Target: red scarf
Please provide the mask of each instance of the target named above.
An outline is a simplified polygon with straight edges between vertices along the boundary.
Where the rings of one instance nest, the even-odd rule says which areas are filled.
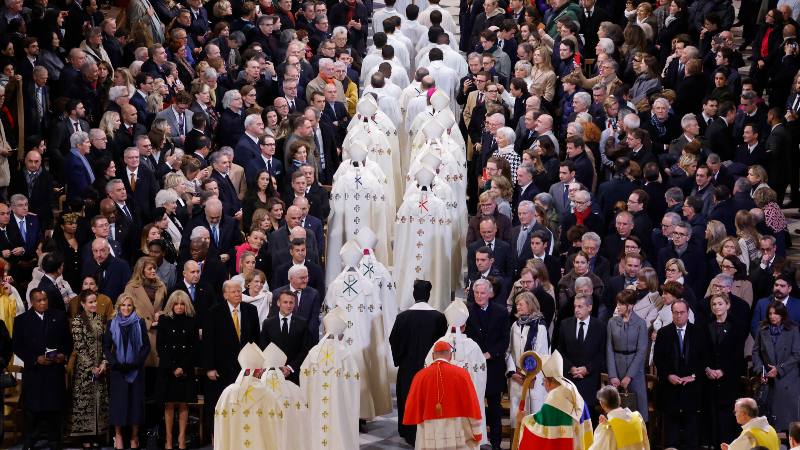
[[[348,23],[355,17],[356,2],[355,0],[351,1],[346,1],[345,3],[348,8],[347,14],[346,17],[346,23]]]
[[[576,218],[577,225],[583,225],[585,220],[591,213],[591,209],[587,207],[583,212],[578,212],[577,209],[574,213],[574,214]]]
[[[319,77],[327,84],[335,84],[335,80],[337,80],[333,77],[328,78],[323,74],[322,74],[320,70]]]

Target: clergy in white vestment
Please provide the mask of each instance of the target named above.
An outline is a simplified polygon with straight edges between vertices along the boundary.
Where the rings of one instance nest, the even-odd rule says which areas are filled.
[[[249,343],[243,347],[238,356],[238,360],[241,367],[240,374],[234,383],[225,388],[219,398],[214,410],[214,438],[213,449],[218,450],[227,450],[235,448],[246,448],[254,450],[273,450],[288,449],[283,444],[283,420],[276,413],[281,407],[279,400],[258,377],[264,365],[264,361],[261,351],[255,343]],[[292,432],[301,432],[302,423],[295,423]]]
[[[421,131],[434,117],[436,113],[450,108],[450,97],[438,88],[434,87],[429,89],[425,94],[427,101],[427,105],[425,109],[413,119],[410,129],[409,136],[412,142],[410,159],[413,159],[416,153],[422,145],[428,141],[427,137]]]
[[[333,450],[350,450],[359,448],[359,436],[360,376],[356,361],[342,341],[347,324],[346,318],[341,308],[336,307],[329,311],[322,320],[325,334],[317,345],[310,350],[300,369],[300,385],[309,405],[309,427],[311,448],[323,448]]]
[[[720,444],[721,450],[748,450],[758,446],[766,448],[768,450],[778,450],[781,446],[780,440],[775,429],[770,424],[766,416],[759,416],[759,410],[757,402],[751,398],[740,398],[735,402],[734,411],[737,424],[741,426],[742,430],[739,436],[729,444],[724,443]]]
[[[400,17],[401,19],[405,19],[405,5],[402,5],[402,9],[397,9],[397,0],[385,0],[384,3],[385,4],[384,8],[375,9],[372,16],[373,34],[380,32],[384,32],[382,20],[392,17]]]
[[[357,143],[364,146],[367,151],[367,162],[374,163],[366,166],[372,170],[376,167],[380,168],[380,173],[373,173],[384,185],[385,189],[384,193],[387,206],[387,220],[392,221],[391,215],[396,211],[396,206],[402,197],[402,189],[404,181],[398,169],[400,157],[396,149],[378,123],[386,120],[375,114],[374,119],[362,120],[349,128],[343,142],[342,158],[346,159],[351,157],[350,148]],[[374,99],[371,95],[362,98],[361,103]],[[390,234],[393,229],[392,224],[386,224]]]
[[[464,368],[470,375],[477,398],[484,399],[487,379],[486,359],[478,344],[470,338],[463,334],[463,330],[469,315],[469,311],[463,299],[456,298],[444,312],[448,325],[448,331],[436,342],[447,342],[453,350],[453,356],[451,364]],[[489,444],[486,430],[485,410],[482,408],[480,430],[482,437],[481,444]],[[426,357],[426,366],[433,362],[433,346]]]
[[[274,409],[275,415],[281,420],[280,434],[281,450],[291,450],[310,447],[309,435],[305,432],[309,417],[308,405],[305,396],[298,385],[285,379],[283,369],[286,365],[287,356],[275,343],[271,343],[262,352],[265,370],[261,375],[261,380],[272,395],[277,398],[279,406]],[[268,415],[272,415],[273,410],[263,412]]]
[[[457,50],[453,50],[447,43],[439,43],[425,48],[420,52],[418,52],[415,62],[417,67],[427,66],[430,62],[429,54],[432,49],[437,48],[441,50],[443,54],[443,60],[446,66],[455,70],[459,78],[459,80],[469,74],[469,66],[466,60]],[[443,36],[447,36],[445,33]]]
[[[419,42],[422,39],[427,35],[428,28],[419,23],[418,20],[420,10],[417,4],[412,11],[407,8],[408,5],[401,7],[400,3],[404,2],[408,3],[407,0],[401,0],[396,4],[396,8],[405,12],[406,14],[401,26],[401,32],[413,43]],[[417,67],[421,67],[418,64]]]
[[[415,67],[415,60],[413,56],[415,50],[414,46],[408,39],[408,38],[394,28],[390,29],[386,27],[387,43],[395,49],[396,60],[398,60],[405,69],[407,75],[414,72],[413,71]],[[393,23],[392,24],[394,27],[394,19],[392,19]],[[387,22],[384,26],[385,26],[389,23]]]
[[[427,67],[431,75],[436,82],[437,89],[447,95],[450,100],[450,107],[453,111],[457,111],[458,105],[456,99],[457,90],[459,86],[460,77],[456,71],[444,62],[444,56],[442,50],[438,48],[433,48],[429,53],[430,62]]]
[[[429,93],[430,89],[435,88],[435,80],[428,74],[423,77],[420,83],[419,95],[415,97],[410,98],[407,105],[405,118],[404,122],[409,135],[409,139],[413,141],[413,125],[416,119],[419,115],[424,113],[429,106],[429,96],[432,92]]]
[[[400,91],[409,84],[407,75],[402,72],[402,68],[397,65],[393,65],[390,61],[385,60],[380,63],[370,75],[364,89],[363,96],[367,93],[374,93],[378,102],[379,108],[391,118],[393,123],[396,127],[400,125],[402,120],[398,101],[400,97],[395,97],[397,91],[390,88],[392,92],[383,89],[390,83],[400,87]],[[396,77],[394,81],[386,80],[385,73],[377,69],[386,62],[391,66],[391,70],[386,70]]]
[[[430,14],[435,10],[441,12],[442,16],[442,20],[441,27],[448,32],[454,34],[460,31],[456,26],[455,22],[451,14],[444,8],[440,6],[440,0],[429,0],[429,6],[424,7],[420,4],[421,11],[418,20],[423,26],[429,27],[433,24],[430,19]]]
[[[338,306],[343,310],[347,323],[343,342],[356,360],[361,379],[359,418],[368,419],[391,412],[393,408],[391,398],[388,376],[385,339],[380,300],[377,296],[378,292],[372,281],[364,277],[357,269],[362,253],[360,247],[353,241],[348,241],[341,249],[340,255],[343,271],[328,285],[324,303],[328,310]]]
[[[442,33],[441,27],[433,27],[426,30],[426,34],[420,40],[416,42],[416,52],[419,56],[420,53],[425,53],[435,46],[443,43],[448,45],[453,51],[458,52],[458,41],[453,33],[446,30]],[[442,39],[442,34],[446,35],[446,39]]]
[[[609,385],[603,387],[597,393],[597,398],[604,414],[600,416],[598,425],[594,432],[592,444],[588,450],[649,450],[650,448],[646,425],[641,415],[637,412],[621,406],[619,393],[615,387]]]
[[[415,175],[415,182],[410,186],[398,211],[395,224],[394,273],[401,310],[408,309],[411,305],[413,283],[415,279],[435,280],[430,301],[430,305],[442,312],[450,304],[451,292],[451,260],[452,248],[455,244],[452,240],[452,219],[451,212],[444,201],[436,196],[431,187],[435,174],[428,168],[423,166]]]
[[[382,56],[382,47],[386,45],[388,39],[385,33],[380,32],[373,35],[373,45],[367,48],[367,53],[362,60],[360,73],[359,74],[361,85],[365,85],[368,79],[368,75],[378,64],[384,60]]]
[[[364,166],[367,156],[367,149],[362,143],[356,142],[349,146],[349,159],[345,159],[336,171],[331,190],[331,208],[328,220],[328,235],[326,265],[326,284],[331,282],[342,272],[339,254],[344,243],[356,237],[362,227],[369,227],[380,238],[375,250],[376,258],[385,262],[390,262],[389,244],[391,240],[387,221],[393,212],[387,206],[386,193],[389,189],[384,179],[379,179],[375,174],[382,174],[381,168],[375,166],[368,168]]]
[[[394,324],[398,312],[398,308],[396,298],[396,285],[389,271],[385,265],[375,257],[374,250],[379,244],[378,236],[368,227],[362,227],[355,239],[362,249],[363,253],[358,265],[358,269],[361,274],[373,282],[377,288],[383,316],[383,322],[386,339],[388,339]],[[387,362],[391,365],[388,367],[394,367],[390,358]]]
[[[522,353],[533,350],[542,358],[550,355],[549,340],[545,321],[539,309],[538,303],[534,295],[530,292],[522,292],[515,299],[518,318],[511,327],[509,345],[506,355],[507,372],[512,374],[509,378],[509,396],[511,405],[519,405],[523,394],[524,371],[518,366]],[[542,374],[538,373],[525,396],[525,415],[538,412],[542,405],[547,393],[544,387]],[[516,417],[512,414],[511,419],[512,427],[516,426]]]
[[[408,174],[410,140],[408,131],[414,118],[408,118],[407,111],[408,105],[410,100],[420,95],[421,91],[421,79],[429,73],[426,67],[419,67],[414,74],[414,78],[408,86],[402,90],[398,103],[401,112],[402,124],[398,128],[399,148],[402,149],[400,153],[401,167],[401,174]]]

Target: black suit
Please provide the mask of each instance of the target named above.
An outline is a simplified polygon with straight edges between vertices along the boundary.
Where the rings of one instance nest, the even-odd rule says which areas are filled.
[[[196,312],[197,322],[198,326],[202,328],[206,322],[208,311],[214,304],[218,303],[217,298],[213,290],[208,284],[201,281],[195,285],[195,294],[193,299],[189,292],[189,288],[182,277],[170,293],[170,295],[178,290],[187,293],[191,299]]]
[[[241,369],[237,359],[240,351],[246,343],[257,343],[259,339],[260,327],[257,308],[250,304],[242,302],[237,307],[241,335],[237,336],[229,303],[225,301],[213,305],[209,310],[203,330],[203,348],[202,365],[205,371],[216,371],[218,376],[216,381],[206,379],[206,410],[212,412],[220,395],[225,388],[234,382]]]
[[[785,124],[778,124],[772,129],[767,138],[766,145],[766,151],[768,159],[768,165],[769,179],[768,184],[777,192],[777,201],[778,205],[782,205],[785,194],[786,187],[791,184],[792,188],[792,198],[794,201],[798,190],[796,167],[797,162],[796,152],[790,151],[793,145],[792,138]]]
[[[309,281],[308,285],[320,292],[325,293],[325,277],[324,272],[321,266],[306,258],[304,265],[308,269]],[[288,284],[288,270],[295,264],[290,261],[287,263],[283,264],[274,270],[271,282],[271,286],[284,286]]]
[[[321,309],[322,299],[319,292],[311,287],[307,287],[301,290],[300,297],[296,304],[294,313],[297,317],[306,321],[308,327],[310,342],[314,345],[318,342],[320,322],[319,318]],[[270,308],[269,317],[274,317],[278,315],[278,309],[277,302],[280,295],[283,292],[292,290],[290,285],[287,284],[276,289],[272,292],[273,298],[273,302]]]
[[[271,267],[276,268],[292,260],[289,252],[290,246],[288,226],[284,226],[272,232],[271,232],[268,238],[269,246],[269,252],[271,256]],[[306,238],[307,258],[319,265],[319,253],[314,233],[307,232]]]
[[[758,142],[751,152],[747,144],[740,144],[736,150],[733,161],[742,164],[746,166],[757,165],[767,166],[768,160],[765,145],[760,142]]]
[[[511,277],[513,274],[513,263],[514,251],[509,244],[499,239],[495,239],[493,252],[494,262],[491,268],[497,270],[505,277]],[[486,245],[482,239],[474,242],[468,246],[467,252],[467,265],[469,273],[476,273],[477,269],[475,261],[475,254],[478,249]]]
[[[476,342],[484,353],[489,353],[490,357],[487,361],[487,379],[486,388],[487,408],[486,413],[489,439],[493,446],[499,447],[501,438],[501,410],[500,401],[502,393],[506,388],[507,382],[505,375],[506,368],[505,361],[505,355],[509,344],[508,319],[508,314],[505,306],[490,301],[485,311],[474,303],[469,306],[469,317],[466,324],[465,334]]]
[[[293,313],[287,322],[288,333],[282,333],[283,320],[280,315],[276,315],[264,320],[261,331],[259,343],[260,347],[265,348],[271,343],[275,343],[287,356],[286,366],[291,367],[292,373],[286,378],[299,385],[299,374],[300,368],[308,353],[311,347],[311,338],[308,327],[307,322]]]
[[[585,38],[584,49],[584,55],[588,58],[592,58],[596,57],[595,48],[598,42],[599,38],[597,34],[599,29],[600,23],[604,21],[611,21],[612,19],[610,15],[605,9],[595,6],[590,15],[588,15],[586,10],[582,8],[577,18],[580,24],[580,29]]]
[[[241,203],[235,188],[229,176],[225,176],[214,169],[210,177],[216,181],[217,181],[219,192],[219,200],[222,201],[224,214],[233,217],[240,208],[241,210]]]
[[[48,276],[44,274],[39,283],[38,288],[43,290],[47,296],[51,308],[66,311],[65,305],[63,297],[58,288]]]
[[[11,182],[9,189],[9,194],[23,194],[28,198],[30,211],[38,216],[41,226],[45,229],[50,229],[52,226],[52,207],[55,201],[55,197],[53,189],[54,185],[54,181],[49,171],[43,168],[39,170],[37,175],[34,177],[33,184],[29,184],[27,176],[27,171],[24,167],[17,171],[12,171]]]
[[[740,377],[744,375],[746,366],[743,354],[744,343],[748,335],[747,327],[741,327],[729,319],[720,324],[716,323],[709,323],[704,328],[708,350],[706,364],[711,370],[720,370],[724,373],[721,378],[713,380],[706,377],[705,384],[710,401],[709,405],[712,422],[714,442],[731,442],[738,433],[734,415],[731,413],[735,402],[741,395],[741,384]]]
[[[306,193],[305,196],[309,203],[309,215],[315,217],[325,223],[330,213],[330,204],[329,193],[323,189],[319,183],[313,183]],[[293,196],[289,197],[293,199]]]
[[[731,155],[735,148],[735,144],[732,132],[732,126],[726,123],[723,118],[717,118],[708,126],[705,135],[708,146],[711,151],[719,155]]]
[[[570,317],[561,322],[553,347],[561,353],[564,363],[564,376],[576,385],[581,395],[590,406],[591,411],[597,403],[596,394],[600,387],[600,375],[605,369],[606,341],[606,325],[596,318],[591,316],[585,320],[589,325],[584,331],[584,338],[582,342],[577,340],[578,322],[577,317]],[[589,373],[583,378],[575,378],[569,374],[572,367],[585,367]]]
[[[314,132],[311,137],[317,147],[321,146],[323,148],[318,148],[319,153],[324,153],[326,163],[325,168],[320,170],[318,181],[323,184],[331,184],[334,175],[340,163],[341,159],[337,151],[342,145],[337,136],[337,132],[334,126],[328,123],[320,122],[319,127],[323,142],[317,143],[319,139]],[[327,216],[319,219],[326,220]],[[319,157],[316,158],[320,161]]]
[[[141,123],[137,123],[130,127],[123,123],[118,130],[114,133],[113,140],[114,155],[113,156],[118,168],[125,165],[122,163],[124,150],[130,147],[134,147],[134,141],[136,137],[143,134],[147,134],[147,130]]]
[[[137,210],[141,212],[147,211],[149,215],[155,208],[155,196],[159,190],[159,186],[152,171],[141,165],[138,168],[136,175],[135,191],[131,188],[130,179],[127,173],[127,168],[123,166],[117,170],[117,177],[121,179],[125,187],[128,194],[128,202],[133,203]],[[149,221],[149,217],[142,219]]]
[[[213,249],[218,255],[229,254],[231,262],[235,257],[235,246],[242,244],[242,235],[237,222],[232,218],[223,214],[221,219],[217,227],[218,240],[215,240],[212,232],[211,234],[211,226],[208,221],[205,214],[202,213],[190,221],[189,226],[184,228],[184,235],[181,241],[181,247],[188,251],[191,232],[196,226],[201,226],[209,230],[210,236],[210,249]]]
[[[691,323],[686,324],[681,348],[678,332],[674,322],[659,329],[655,343],[653,358],[659,377],[657,403],[664,416],[665,446],[690,449],[697,447],[699,431],[699,411],[702,399],[701,378],[704,374],[706,351],[705,333]],[[687,384],[674,385],[667,379],[671,374],[680,377],[695,376],[695,380]],[[681,434],[684,436],[685,444],[679,447]]]

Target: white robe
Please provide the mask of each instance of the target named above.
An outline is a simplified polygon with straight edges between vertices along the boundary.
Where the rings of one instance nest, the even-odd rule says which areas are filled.
[[[367,156],[367,161],[374,161],[381,170],[383,176],[378,176],[379,181],[384,181],[386,198],[387,226],[389,230],[389,236],[392,236],[394,214],[397,210],[397,206],[403,198],[403,174],[398,171],[400,164],[400,157],[397,146],[392,144],[390,137],[377,123],[385,119],[376,116],[375,120],[358,120],[348,129],[342,146],[344,150],[342,157],[347,158],[351,156],[347,150],[356,138],[370,150]],[[362,137],[365,132],[368,137],[365,141]]]
[[[419,42],[422,39],[427,37],[428,28],[420,24],[417,20],[411,21],[406,19],[402,21],[401,26],[401,32],[413,43]],[[401,0],[396,3],[396,8],[400,8],[399,3],[406,0]],[[405,8],[402,9],[405,11]]]
[[[378,236],[378,244],[375,250],[377,259],[386,262],[391,261],[389,250],[390,236],[387,224],[393,209],[388,206],[386,199],[387,185],[385,179],[377,178],[383,174],[377,165],[354,167],[350,160],[345,160],[339,167],[334,177],[330,200],[331,208],[328,220],[328,235],[326,265],[326,283],[332,282],[341,271],[342,265],[339,253],[343,245],[348,241],[354,239],[362,227],[368,227]]]
[[[406,111],[405,122],[409,135],[409,139],[413,139],[412,127],[417,116],[424,113],[428,107],[427,98],[427,92],[421,92],[418,96],[409,99]]]
[[[310,350],[300,369],[300,385],[309,405],[309,424],[306,428],[310,434],[311,448],[324,448],[332,450],[347,450],[359,448],[358,414],[360,402],[360,375],[355,360],[343,343],[335,339],[329,339],[327,334],[320,342]]]
[[[361,379],[359,417],[363,419],[371,419],[377,416],[387,414],[393,410],[388,378],[385,341],[380,299],[377,298],[377,291],[373,283],[362,275],[355,269],[346,267],[327,288],[325,303],[328,310],[338,306],[344,311],[347,321],[343,342],[355,359]]]
[[[451,327],[448,324],[448,332],[441,338],[437,340],[445,341],[451,344],[455,350],[453,353],[453,358],[449,363],[464,368],[469,374],[474,386],[478,400],[482,405],[485,394],[487,377],[485,356],[476,342],[459,331],[453,332]],[[482,440],[480,444],[489,444],[486,428],[486,423],[485,408],[480,408],[482,415],[480,430],[482,436]],[[426,367],[433,362],[432,352],[432,347],[426,356],[425,363]]]
[[[411,99],[420,95],[421,91],[420,82],[416,81],[412,81],[407,87],[402,90],[398,103],[400,108],[402,124],[397,127],[399,140],[401,172],[403,175],[408,173],[410,147],[411,143],[408,130],[414,117],[408,117],[407,112],[408,105]]]
[[[454,113],[457,111],[458,105],[456,101],[456,95],[460,79],[458,73],[446,63],[443,61],[432,61],[427,64],[430,74],[435,79],[437,90],[441,90],[447,95],[450,100],[450,108]]]
[[[373,45],[367,49],[367,55],[363,58],[362,62],[360,75],[361,85],[363,86],[368,84],[368,74],[382,62],[383,62],[383,58],[380,50]]]
[[[443,53],[443,60],[446,66],[456,71],[459,80],[469,74],[469,67],[467,62],[463,56],[456,50],[453,50],[450,46],[443,44],[427,46],[417,53],[417,56],[415,62],[417,67],[425,67],[430,63],[429,56],[430,49],[439,48]]]
[[[309,448],[309,437],[305,430],[310,417],[307,401],[299,386],[292,382],[285,379],[281,370],[273,368],[262,373],[261,378],[268,390],[278,399],[280,406],[278,417],[283,419],[282,426],[282,433],[285,449],[290,450],[301,448]]]
[[[283,413],[281,399],[271,391],[263,381],[250,376],[244,377],[242,371],[236,381],[223,391],[215,407],[214,414],[214,450],[227,450],[235,448],[247,448],[253,450],[288,450],[287,433],[302,433],[303,422],[288,422],[288,418]]]
[[[409,189],[397,214],[395,226],[394,276],[397,283],[397,298],[401,299],[400,309],[405,310],[411,306],[413,299],[412,293],[414,280],[419,279],[430,280],[433,285],[429,304],[440,311],[444,311],[450,303],[451,291],[452,216],[450,210],[444,201],[436,196],[434,192],[423,190],[415,183]]]
[[[431,27],[430,15],[433,10],[439,10],[442,15],[442,21],[441,25],[444,30],[450,33],[454,34],[459,31],[451,14],[444,8],[439,5],[432,4],[423,9],[422,5],[420,5],[421,11],[418,17],[419,23],[427,27]]]
[[[373,249],[364,249],[364,254],[361,259],[357,268],[360,273],[374,284],[378,291],[378,298],[381,304],[386,342],[387,342],[398,313],[398,308],[396,298],[396,284],[389,271],[385,265],[374,256]],[[390,351],[387,356],[391,357]]]
[[[405,71],[406,75],[412,72],[414,61],[411,57],[410,43],[403,39],[406,37],[401,34],[396,32],[391,35],[387,35],[387,44],[392,46],[395,51],[395,59],[398,61]]]
[[[612,428],[608,422],[598,425],[593,434],[593,441],[588,450],[620,450]],[[608,419],[620,419],[629,422],[633,419],[634,415],[639,415],[639,421],[641,417],[638,412],[632,412],[627,408],[618,408],[608,412],[606,415]],[[637,444],[621,447],[625,450],[649,450],[650,448],[647,430],[642,420],[642,429],[643,434],[641,444]],[[731,444],[730,450],[750,450],[751,446],[737,449]]]
[[[474,426],[475,420],[462,417],[457,418],[437,419],[429,420],[417,425],[417,430],[415,444],[415,450],[478,450],[479,444],[472,446],[467,445],[466,442],[475,442],[470,439],[477,427]]]
[[[515,323],[511,326],[509,346],[506,356],[507,372],[516,372],[518,361],[524,350],[531,327],[527,326],[521,331],[519,326]],[[538,412],[543,404],[547,394],[543,384],[543,375],[538,373],[525,398],[526,415]],[[547,330],[543,323],[538,323],[536,341],[532,349],[543,359],[550,354]],[[511,409],[511,423],[512,429],[516,424],[516,412],[522,396],[522,386],[509,378],[509,393]]]
[[[384,32],[383,25],[383,20],[392,17],[400,17],[405,25],[406,20],[405,15],[405,8],[401,9],[397,9],[397,7],[392,7],[386,6],[383,8],[374,10],[372,20],[373,30],[373,34],[380,32]]]

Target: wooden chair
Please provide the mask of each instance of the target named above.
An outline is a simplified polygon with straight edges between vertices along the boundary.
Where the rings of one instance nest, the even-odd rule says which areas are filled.
[[[6,438],[12,435],[21,439],[23,432],[24,414],[22,408],[21,398],[22,382],[22,367],[15,365],[8,365],[7,372],[13,374],[18,381],[15,387],[5,389],[4,396],[5,407],[10,411],[4,415],[3,424]]]

